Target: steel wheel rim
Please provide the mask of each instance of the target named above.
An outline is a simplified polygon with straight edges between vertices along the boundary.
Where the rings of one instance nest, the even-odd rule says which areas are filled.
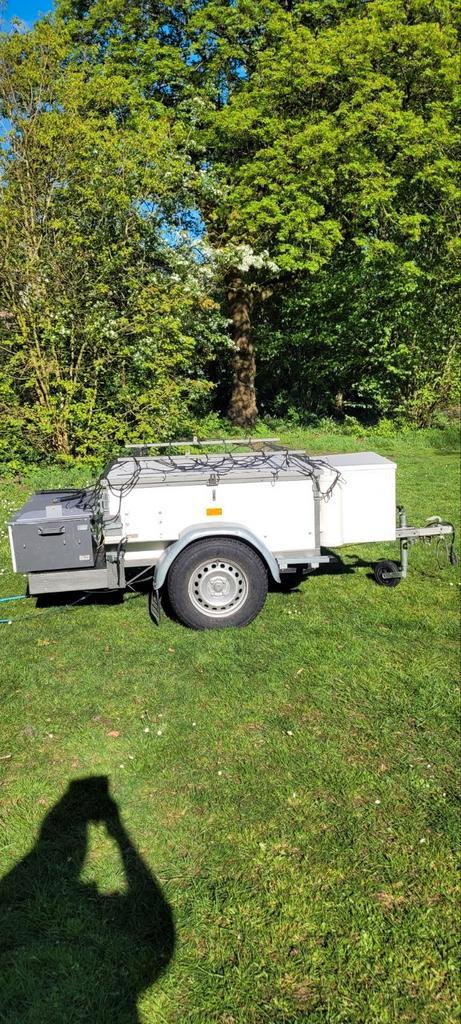
[[[231,615],[243,606],[247,599],[249,590],[248,579],[244,570],[236,562],[219,558],[205,560],[195,568],[190,578],[188,586],[188,594],[191,602],[195,609],[212,618],[223,618]]]

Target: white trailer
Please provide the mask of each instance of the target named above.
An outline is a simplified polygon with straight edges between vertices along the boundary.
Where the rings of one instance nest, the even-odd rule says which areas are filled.
[[[270,578],[280,585],[296,584],[305,574],[334,559],[333,549],[357,543],[400,541],[401,562],[378,561],[374,569],[376,581],[394,587],[407,573],[408,546],[419,537],[451,535],[450,553],[453,560],[453,525],[434,520],[425,528],[408,527],[403,509],[396,524],[396,463],[372,452],[310,457],[305,452],[282,448],[271,441],[246,443],[246,451],[237,451],[230,442],[186,442],[203,449],[178,455],[179,442],[168,446],[136,446],[108,464],[94,486],[81,491],[40,491],[10,520],[9,529],[14,570],[27,573],[29,594],[121,589],[140,580],[151,579],[150,614],[158,621],[161,595],[166,591],[174,613],[184,624],[197,629],[247,625],[259,612],[264,604]],[[203,450],[222,446],[220,453]]]

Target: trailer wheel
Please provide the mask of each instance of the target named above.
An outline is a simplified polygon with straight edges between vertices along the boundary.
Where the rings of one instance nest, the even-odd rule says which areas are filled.
[[[228,537],[218,537],[196,541],[181,551],[171,566],[167,579],[168,597],[174,612],[183,624],[197,630],[224,628],[230,626],[245,626],[255,618],[264,605],[268,587],[266,567],[259,555],[246,544]]]
[[[388,560],[380,560],[375,565],[373,571],[376,582],[380,585],[391,587],[396,587],[401,581],[401,577],[385,578],[383,574],[399,572],[399,567],[395,562]]]

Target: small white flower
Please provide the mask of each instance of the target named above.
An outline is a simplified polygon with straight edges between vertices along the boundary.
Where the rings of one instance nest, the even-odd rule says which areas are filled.
[[[375,802],[376,805],[378,805],[382,802],[381,801],[380,799],[376,799]]]
[[[289,730],[288,729],[286,734],[289,736],[293,736],[293,731]]]
[[[157,736],[162,736],[162,730],[158,729],[160,730],[157,730]]]
[[[218,770],[218,776],[222,776],[222,770]]]
[[[149,727],[145,727],[144,729],[144,733],[149,733],[150,731]]]

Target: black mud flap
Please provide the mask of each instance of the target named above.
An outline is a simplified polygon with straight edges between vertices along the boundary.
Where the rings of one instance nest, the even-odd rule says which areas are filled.
[[[160,598],[159,591],[153,586],[150,592],[149,597],[149,615],[151,619],[155,624],[155,625],[159,626],[160,622],[161,610],[161,603]]]

